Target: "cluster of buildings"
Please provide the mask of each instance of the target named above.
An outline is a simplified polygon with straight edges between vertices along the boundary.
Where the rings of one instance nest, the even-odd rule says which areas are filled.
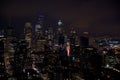
[[[64,26],[61,20],[58,20],[58,25],[55,27],[57,28],[51,27],[44,28],[44,16],[39,16],[37,22],[36,20],[36,24],[33,26],[31,22],[26,22],[24,28],[24,33],[17,37],[14,36],[14,28],[12,27],[8,27],[6,30],[6,34],[3,28],[0,31],[0,78],[7,77],[12,77],[14,76],[22,78],[20,80],[24,79],[26,76],[26,79],[30,78],[30,73],[24,74],[26,75],[20,75],[25,73],[25,69],[34,69],[36,70],[38,66],[37,65],[41,66],[39,65],[44,62],[45,55],[54,54],[60,54],[58,55],[65,57],[63,56],[71,57],[74,61],[78,62],[80,61],[79,57],[82,56],[86,59],[89,55],[90,54],[94,54],[98,53],[98,50],[96,49],[100,49],[102,48],[101,52],[102,54],[106,53],[104,49],[103,51],[104,48],[109,49],[113,48],[114,46],[119,44],[120,42],[118,41],[106,40],[102,40],[98,39],[88,36],[89,34],[86,32],[81,36],[78,34],[74,28],[71,28],[67,33],[66,30],[65,31]],[[115,48],[117,55],[118,50]],[[106,44],[108,45],[105,45]]]
[[[18,76],[22,73],[24,68],[34,68],[36,63],[41,63],[41,62],[44,57],[45,56],[41,54],[59,53],[62,55],[72,56],[71,55],[71,46],[75,47],[80,46],[80,42],[82,46],[87,46],[89,45],[88,38],[86,37],[81,37],[81,43],[80,41],[80,37],[77,33],[73,28],[67,33],[64,28],[64,26],[61,20],[58,20],[57,28],[50,27],[44,28],[44,16],[39,16],[37,20],[35,25],[33,26],[31,22],[25,22],[24,31],[24,33],[19,36],[15,37],[14,34],[14,28],[9,26],[5,29],[1,29],[0,32],[0,62],[0,70],[2,70],[4,71],[0,73],[0,77],[8,76],[7,77],[14,75]],[[62,51],[59,51],[60,50]]]

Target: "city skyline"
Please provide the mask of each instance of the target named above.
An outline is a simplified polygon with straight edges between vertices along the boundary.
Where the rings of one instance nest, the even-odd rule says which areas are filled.
[[[120,9],[119,2],[116,0],[76,0],[68,0],[70,1],[62,0],[50,0],[52,1],[44,0],[5,0],[0,2],[0,80],[8,80],[12,79],[17,80],[77,80],[75,79],[83,80],[81,79],[90,80],[112,80],[112,79],[116,80],[120,79],[120,30],[120,16],[119,7]]]
[[[61,19],[67,24],[71,27],[71,26],[78,30],[82,32],[87,31],[91,33],[104,34],[104,33],[111,34],[119,34],[119,30],[120,22],[119,17],[120,19],[119,10],[120,6],[119,5],[119,1],[115,0],[114,1],[110,0],[109,1],[105,0],[96,0],[98,1],[92,0],[85,0],[87,1],[79,0],[72,1],[72,0],[67,1],[61,0],[53,1],[55,0],[49,1],[40,0],[32,1],[27,1],[29,0],[23,1],[25,0],[17,1],[10,1],[6,0],[1,3],[0,14],[1,12],[0,19],[0,25],[4,25],[8,23],[12,23],[14,28],[21,30],[22,30],[21,27],[24,27],[24,23],[27,21],[31,21],[31,23],[33,19],[36,20],[33,18],[39,14],[41,14],[46,15],[48,19],[47,23],[49,23],[52,25],[56,25],[57,21],[55,20]]]

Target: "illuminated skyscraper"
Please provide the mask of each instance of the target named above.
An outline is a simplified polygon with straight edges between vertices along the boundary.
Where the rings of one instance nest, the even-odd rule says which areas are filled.
[[[65,39],[64,35],[63,24],[61,20],[58,21],[56,36],[58,45],[59,44],[60,45],[64,45],[65,40],[63,39]]]
[[[62,33],[62,28],[63,24],[61,20],[59,20],[58,23],[58,28],[57,29],[58,33]]]
[[[46,43],[45,37],[43,33],[44,21],[44,17],[45,16],[41,15],[39,17],[38,15],[37,21],[35,27],[35,37],[34,41],[35,45],[34,44],[36,51],[44,51],[44,47],[45,41]]]
[[[14,34],[13,36],[14,32],[14,28],[12,27],[7,27],[7,33],[6,31],[7,35],[6,33],[6,38],[4,42],[5,54],[4,55],[5,65],[6,69],[6,73],[11,74],[11,71],[8,69],[10,65],[10,58],[12,55],[11,56],[12,51],[12,47],[10,43],[14,38]]]
[[[43,35],[42,34],[43,32],[42,28],[43,30],[44,24],[44,17],[45,16],[41,15],[39,17],[38,15],[37,21],[35,27],[35,34]]]
[[[25,25],[24,31],[25,37],[26,42],[27,41],[29,45],[28,48],[31,48],[32,44],[32,24],[30,22],[26,22]]]

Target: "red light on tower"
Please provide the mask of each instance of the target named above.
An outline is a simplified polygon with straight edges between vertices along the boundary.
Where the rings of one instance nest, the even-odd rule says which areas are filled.
[[[67,52],[67,56],[70,56],[70,43],[68,41],[66,47]]]

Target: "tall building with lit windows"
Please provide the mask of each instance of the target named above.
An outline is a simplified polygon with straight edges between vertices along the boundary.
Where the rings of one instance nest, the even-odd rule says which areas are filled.
[[[43,33],[44,21],[44,15],[39,15],[36,22],[35,27],[35,32],[34,45],[35,43],[34,47],[36,51],[44,51],[44,46],[46,42],[45,37]]]
[[[63,29],[62,28],[63,24],[61,20],[59,20],[57,26],[58,26],[57,31],[58,33],[62,33]]]
[[[6,72],[9,76],[11,74],[11,70],[9,70],[10,66],[10,57],[13,55],[12,50],[13,52],[12,48],[13,49],[10,43],[11,43],[11,42],[14,38],[14,28],[12,27],[7,27],[6,33],[6,37],[4,41],[4,58],[6,70]]]
[[[59,44],[60,45],[64,45],[65,41],[64,32],[63,28],[63,24],[61,20],[58,21],[56,36],[58,45]]]
[[[32,44],[32,26],[31,22],[27,22],[26,21],[24,30],[25,38],[25,39],[28,43],[28,48],[31,48]]]
[[[43,31],[44,23],[44,17],[45,19],[44,15],[39,15],[37,18],[37,20],[35,26],[35,33],[36,37],[40,35],[41,37],[43,35]]]

